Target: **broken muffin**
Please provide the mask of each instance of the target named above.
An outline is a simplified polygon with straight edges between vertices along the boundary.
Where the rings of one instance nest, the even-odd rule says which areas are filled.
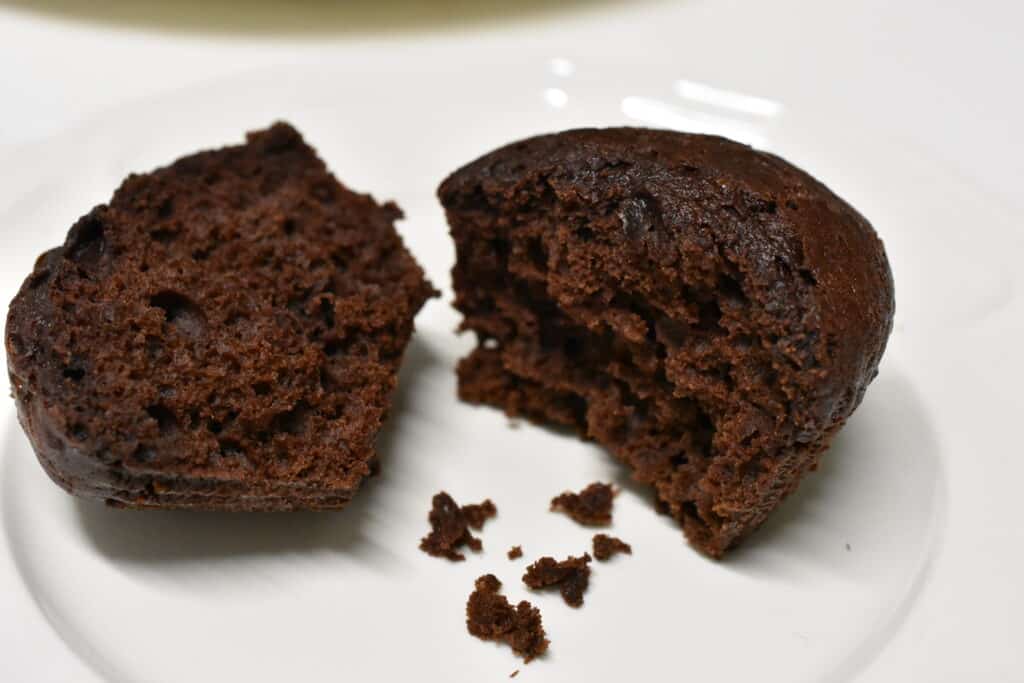
[[[862,398],[877,369],[891,329],[894,306],[892,278],[883,245],[867,220],[813,177],[780,158],[719,137],[632,128],[575,130],[527,139],[491,152],[451,174],[437,190],[454,238],[457,260],[452,272],[456,307],[464,316],[461,329],[474,331],[478,345],[458,366],[459,397],[469,402],[496,405],[510,415],[570,428],[603,445],[631,468],[634,478],[653,487],[660,505],[680,523],[693,544],[716,558],[758,527],[811,470]]]
[[[413,317],[435,292],[393,226],[403,212],[392,202],[381,204],[340,184],[294,128],[281,123],[248,135],[246,144],[190,155],[152,173],[128,176],[109,202],[92,209],[72,226],[63,245],[43,254],[10,306],[5,337],[11,381],[21,423],[46,473],[67,492],[120,507],[225,510],[287,510],[344,507],[376,465],[375,439],[389,409],[402,356],[413,330]]]

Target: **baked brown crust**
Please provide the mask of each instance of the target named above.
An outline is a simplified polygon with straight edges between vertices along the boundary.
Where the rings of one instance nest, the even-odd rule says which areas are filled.
[[[758,526],[816,463],[832,437],[856,407],[875,374],[891,329],[894,306],[892,277],[882,244],[869,223],[855,210],[806,173],[779,158],[721,138],[645,129],[580,129],[528,139],[493,151],[452,174],[438,189],[458,252],[453,274],[457,308],[465,315],[463,327],[478,334],[479,347],[459,365],[459,396],[544,422],[567,425],[603,444],[633,468],[635,479],[654,485],[661,505],[681,523],[694,544],[716,557]]]
[[[337,508],[344,505],[375,466],[374,438],[387,412],[402,353],[410,337],[416,312],[434,292],[392,226],[402,213],[394,203],[379,204],[342,186],[292,127],[280,124],[249,135],[246,144],[191,155],[149,174],[129,176],[107,204],[94,208],[71,228],[64,245],[43,254],[10,306],[5,337],[11,383],[22,425],[48,475],[68,492],[123,507],[270,510]]]

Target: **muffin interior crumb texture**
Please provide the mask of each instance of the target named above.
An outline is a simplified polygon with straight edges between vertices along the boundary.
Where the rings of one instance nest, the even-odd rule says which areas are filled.
[[[499,593],[501,583],[492,573],[476,579],[474,590],[469,597],[467,604],[467,627],[470,634],[485,640],[505,642],[527,663],[543,654],[550,646],[544,630],[540,611],[525,600],[513,608],[506,598]]]
[[[489,498],[482,503],[459,506],[450,495],[442,491],[435,495],[432,500],[432,507],[428,517],[431,529],[427,536],[421,539],[420,549],[431,555],[455,561],[465,560],[465,556],[458,549],[464,546],[475,552],[482,550],[482,542],[471,534],[470,529],[480,530],[487,519],[494,517],[497,513],[496,506]]]
[[[585,553],[582,557],[569,557],[562,561],[557,561],[551,557],[542,557],[528,567],[522,578],[524,583],[530,588],[537,589],[557,586],[563,598],[568,605],[575,607],[583,606],[584,594],[589,584],[590,570],[589,564],[591,560],[590,555]]]
[[[590,526],[602,526],[609,525],[612,520],[612,510],[615,491],[611,485],[596,482],[589,485],[579,493],[565,492],[552,499],[550,508],[554,511],[563,512],[579,523]]]
[[[861,400],[876,371],[892,324],[893,284],[884,250],[868,221],[809,175],[779,158],[721,138],[654,130],[620,128],[575,130],[523,140],[482,156],[451,175],[438,189],[456,247],[453,283],[463,328],[476,334],[477,346],[457,367],[462,400],[499,406],[509,415],[569,428],[599,443],[629,466],[635,480],[653,487],[660,507],[680,523],[693,544],[716,558],[754,529],[817,463],[832,437]]]
[[[58,484],[77,495],[104,499],[116,506],[256,510],[342,507],[376,465],[375,438],[389,410],[399,364],[412,331],[414,315],[434,292],[393,226],[403,213],[392,201],[381,204],[340,184],[292,126],[280,124],[249,135],[246,144],[194,154],[148,174],[128,176],[108,203],[92,209],[71,228],[63,245],[42,255],[11,306],[6,331],[9,370],[20,417],[45,470]]]
[[[594,535],[592,541],[594,558],[599,561],[606,561],[616,554],[621,553],[632,554],[631,546],[618,538],[601,533]]]

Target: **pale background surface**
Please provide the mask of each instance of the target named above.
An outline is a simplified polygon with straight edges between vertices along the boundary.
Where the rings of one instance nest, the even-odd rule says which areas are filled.
[[[713,73],[715,85],[773,98],[795,109],[827,109],[910,142],[960,175],[993,205],[1023,210],[1024,152],[1018,126],[1024,118],[1024,99],[1019,86],[1024,60],[1020,37],[1024,6],[1007,2],[818,2],[810,0],[695,0],[691,2],[577,2],[559,11],[542,8],[540,3],[435,3],[431,8],[409,0],[387,3],[353,3],[354,9],[323,3],[250,3],[246,19],[231,21],[237,3],[224,0],[179,3],[67,0],[0,2],[0,172],[11,173],[5,162],[55,136],[120,107],[189,86],[278,65],[322,60],[332,64],[369,64],[400,51],[428,51],[434,57],[459,63],[484,57],[516,63],[522,53],[577,60],[613,53],[663,64],[678,61],[680,72],[695,80]],[[33,616],[17,622],[0,617],[0,680],[90,680],[90,676],[66,649],[54,647],[49,625],[34,611],[16,603],[30,598],[3,585],[0,606]],[[1006,613],[978,610],[978,636],[994,640],[1000,656],[983,662],[961,661],[949,680],[986,668],[1001,681],[1022,675],[1001,645],[1019,638],[1020,619]],[[680,28],[709,14],[743,8],[751,17],[720,33],[694,36]],[[885,661],[885,652],[864,680],[911,680],[914,668]],[[6,298],[24,273],[14,268],[0,272],[0,289]],[[930,643],[949,623],[901,635]],[[965,223],[963,229],[985,240],[984,226]],[[0,209],[18,199],[0,190]],[[153,136],[170,123],[153,116]],[[505,4],[520,7],[510,19],[501,15]],[[23,676],[27,660],[37,664],[31,679]],[[1006,596],[1007,604],[1020,604],[1020,594]],[[900,672],[898,679],[877,672]],[[945,615],[954,621],[970,615]]]
[[[362,60],[370,49],[399,49],[408,44],[435,44],[464,57],[481,50],[507,54],[513,62],[518,45],[568,58],[610,52],[671,61],[680,27],[696,15],[744,4],[755,18],[726,35],[706,37],[709,61],[744,50],[750,57],[736,71],[734,89],[770,94],[783,101],[823,99],[857,116],[901,132],[954,164],[1005,202],[1024,203],[1019,188],[1024,177],[1024,150],[1018,125],[1024,118],[1024,95],[1019,87],[1024,58],[1020,37],[1024,18],[1024,4],[1010,1],[889,0],[712,0],[561,3],[568,9],[543,9],[544,2],[362,1],[352,3],[215,0],[176,2],[116,0],[7,0],[0,2],[0,149],[60,131],[73,122],[122,102],[245,69],[313,54]],[[237,19],[237,6],[253,6],[248,18]],[[523,6],[508,19],[501,16],[507,6]],[[36,6],[48,9],[40,14],[24,9]]]

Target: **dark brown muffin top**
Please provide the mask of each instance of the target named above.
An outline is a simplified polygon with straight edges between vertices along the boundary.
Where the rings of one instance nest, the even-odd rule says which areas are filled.
[[[576,129],[527,139],[498,148],[461,168],[440,184],[438,195],[447,210],[499,210],[493,198],[505,197],[511,206],[541,178],[558,203],[615,207],[629,237],[643,245],[653,271],[670,268],[688,253],[718,252],[741,270],[748,286],[762,294],[767,327],[778,329],[778,347],[802,366],[810,353],[829,381],[815,388],[817,400],[798,418],[808,436],[849,415],[859,402],[867,382],[874,376],[892,325],[894,306],[892,275],[882,244],[868,221],[809,174],[778,157],[720,137],[641,128]],[[819,329],[823,340],[806,340],[806,329]]]
[[[43,255],[10,307],[6,333],[8,363],[23,422],[48,472],[66,488],[128,504],[159,504],[159,488],[175,488],[174,477],[207,482],[207,507],[273,507],[216,496],[321,496],[346,497],[371,470],[374,438],[386,413],[399,361],[412,329],[412,318],[433,291],[392,225],[403,214],[394,203],[380,204],[341,185],[291,126],[280,124],[250,135],[245,145],[194,154],[148,174],[129,176],[107,204],[96,207],[72,226],[64,245]],[[196,504],[199,491],[172,490],[183,505]],[[213,481],[229,486],[215,495]]]

